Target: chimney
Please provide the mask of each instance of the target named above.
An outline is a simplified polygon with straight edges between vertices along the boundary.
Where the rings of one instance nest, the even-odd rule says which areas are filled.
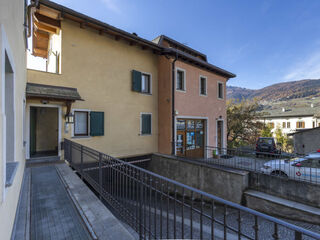
[[[287,111],[286,110],[283,106],[282,111],[283,112]]]

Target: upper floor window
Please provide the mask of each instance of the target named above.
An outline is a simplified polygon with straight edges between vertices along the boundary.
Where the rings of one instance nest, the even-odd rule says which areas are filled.
[[[287,128],[290,128],[291,126],[290,122],[287,122]]]
[[[297,122],[296,123],[296,128],[305,128],[305,122],[301,121]]]
[[[141,72],[136,70],[132,70],[132,91],[140,92],[142,93],[151,94],[152,92],[152,81],[151,74]]]
[[[200,76],[200,95],[207,95],[207,78],[202,76]]]
[[[223,99],[224,97],[224,87],[222,82],[218,82],[218,97],[219,99]]]
[[[286,128],[286,122],[283,122],[282,124],[282,128]]]
[[[274,122],[270,122],[267,124],[269,128],[274,129],[274,125],[275,127]]]
[[[185,71],[181,69],[177,69],[176,74],[176,90],[184,91],[186,90],[185,85],[186,85],[185,82]]]
[[[142,73],[141,88],[141,92],[145,93],[149,93],[150,95],[151,91],[151,78],[150,74]]]

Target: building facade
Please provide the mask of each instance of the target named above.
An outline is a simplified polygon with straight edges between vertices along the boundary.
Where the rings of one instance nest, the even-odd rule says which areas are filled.
[[[33,55],[46,59],[46,71],[28,70],[27,101],[26,117],[27,121],[27,145],[26,158],[49,156],[62,156],[64,138],[71,138],[77,142],[117,157],[127,157],[150,154],[156,152],[193,157],[205,157],[205,145],[226,147],[226,111],[225,91],[226,81],[235,75],[208,63],[205,55],[164,36],[161,36],[153,41],[149,41],[101,22],[62,6],[46,0],[40,0],[37,7],[33,9],[32,23],[33,27]],[[69,116],[73,119],[71,123]]]
[[[312,105],[307,106],[298,108],[287,109],[283,108],[281,109],[277,109],[270,111],[264,116],[262,121],[270,126],[272,130],[273,134],[277,128],[281,129],[284,134],[290,134],[300,130],[309,129],[315,128],[320,126],[320,119],[318,115],[320,111],[320,107]]]
[[[11,234],[13,227],[25,165],[25,155],[23,127],[25,103],[26,65],[26,31],[25,27],[26,19],[26,7],[23,0],[4,0],[0,2],[0,99],[0,173],[0,227],[1,239],[10,239]]]

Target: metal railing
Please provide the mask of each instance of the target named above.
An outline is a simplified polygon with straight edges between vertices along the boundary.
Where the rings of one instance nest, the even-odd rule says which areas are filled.
[[[65,160],[79,173],[80,177],[96,191],[101,200],[105,202],[120,219],[137,231],[140,239],[184,238],[195,239],[320,239],[320,235],[305,229],[220,198],[156,174],[69,140],[65,139]]]
[[[228,167],[262,173],[270,175],[293,179],[294,180],[314,183],[316,184],[320,184],[320,152],[319,155],[319,159],[312,160],[308,163],[307,161],[304,166],[303,163],[298,163],[300,159],[305,157],[301,156],[298,156],[294,154],[283,153],[279,154],[275,153],[259,152],[250,149],[244,150],[225,148],[220,148],[208,146],[206,148],[206,158],[195,160],[204,162],[208,164],[227,166]]]

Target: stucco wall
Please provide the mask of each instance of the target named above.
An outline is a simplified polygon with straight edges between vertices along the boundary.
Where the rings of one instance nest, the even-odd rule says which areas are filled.
[[[65,19],[62,23],[62,48],[61,73],[60,75],[30,70],[28,70],[28,81],[36,83],[61,86],[76,87],[81,96],[86,101],[78,101],[73,104],[71,108],[78,109],[88,109],[94,111],[103,111],[105,114],[105,135],[101,137],[77,138],[72,139],[80,143],[117,157],[157,152],[158,148],[158,73],[157,69],[158,61],[157,55],[148,50],[143,50],[136,46],[131,46],[123,40],[117,41],[107,35],[99,35],[98,32],[88,28],[84,29],[80,28],[78,24]],[[131,91],[131,71],[134,69],[143,72],[149,72],[152,76],[152,96]],[[152,113],[152,136],[140,136],[140,112],[147,112]],[[71,130],[66,134],[62,128],[62,137],[71,138]],[[66,109],[64,106],[62,110],[64,116]],[[64,122],[62,126],[64,129]]]
[[[175,98],[175,109],[178,113],[177,118],[180,116],[201,117],[208,117],[208,136],[209,136],[207,144],[209,146],[216,146],[216,140],[217,136],[216,127],[216,120],[221,116],[224,123],[224,146],[226,146],[226,82],[226,78],[185,63],[180,61],[177,61],[175,66],[184,70],[185,70],[186,86],[186,92],[176,91]],[[199,79],[201,75],[207,77],[207,96],[200,96],[200,88]],[[218,82],[222,82],[224,87],[224,99],[218,99]]]
[[[171,62],[166,57],[162,56],[159,59],[158,67],[159,71],[159,89],[158,87],[159,95],[158,99],[159,103],[159,143],[158,148],[159,152],[166,154],[171,154],[171,147],[172,137],[171,133],[172,119],[172,93],[171,78],[172,74],[171,69]]]
[[[308,130],[304,132],[296,133],[297,134],[293,135],[294,143],[294,152],[300,154],[307,154],[311,152],[318,151],[316,150],[320,149],[320,128],[315,128],[317,129],[309,130]]]
[[[21,183],[25,166],[24,150],[23,143],[23,110],[24,112],[23,102],[25,90],[26,74],[24,34],[24,29],[23,25],[24,21],[24,1],[20,0],[2,0],[0,3],[0,83],[0,93],[1,101],[3,104],[4,91],[4,87],[3,83],[5,75],[4,65],[5,63],[5,51],[7,54],[14,73],[14,108],[15,142],[14,146],[15,150],[15,161],[19,162],[18,168],[12,186],[5,188],[5,165],[6,161],[4,149],[5,129],[5,110],[2,103],[0,106],[0,227],[1,239],[10,239],[10,237],[14,221]]]

